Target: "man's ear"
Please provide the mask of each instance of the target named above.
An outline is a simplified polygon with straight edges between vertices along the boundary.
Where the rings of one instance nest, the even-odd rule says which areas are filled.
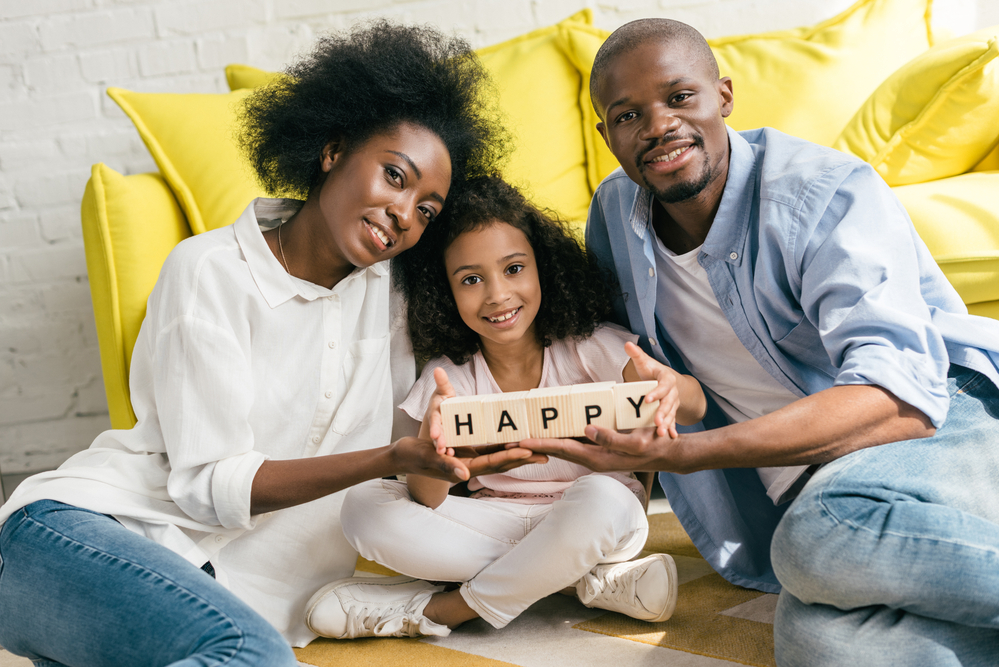
[[[720,108],[721,114],[723,118],[727,118],[732,113],[734,106],[734,101],[733,84],[730,77],[723,77],[718,80],[718,89],[721,101]]]
[[[607,134],[607,130],[605,125],[603,121],[596,123],[596,128],[605,142],[609,149],[610,148]]]

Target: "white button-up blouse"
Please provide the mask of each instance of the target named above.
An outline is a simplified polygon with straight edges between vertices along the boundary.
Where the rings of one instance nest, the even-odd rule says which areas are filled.
[[[357,555],[343,537],[338,518],[343,492],[263,516],[250,516],[250,489],[257,470],[265,459],[291,459],[354,451],[389,444],[392,434],[393,405],[402,400],[415,378],[415,365],[405,332],[403,309],[392,289],[387,262],[356,270],[330,290],[288,275],[268,247],[260,231],[285,222],[297,209],[297,202],[257,198],[233,225],[184,240],[168,257],[152,293],[132,357],[130,373],[131,400],[138,422],[131,430],[108,430],[57,470],[36,475],[22,483],[0,511],[0,522],[17,509],[39,499],[51,499],[112,515],[127,527],[178,553],[198,567],[211,559],[219,580],[278,628],[294,646],[303,646],[315,637],[304,625],[304,603],[322,584],[353,574]]]

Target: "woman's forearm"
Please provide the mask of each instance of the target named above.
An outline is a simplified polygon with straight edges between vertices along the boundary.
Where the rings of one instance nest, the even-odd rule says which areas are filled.
[[[251,486],[251,514],[255,515],[303,504],[368,480],[388,476],[397,473],[393,459],[392,445],[375,449],[309,458],[285,460],[266,460],[259,468]]]

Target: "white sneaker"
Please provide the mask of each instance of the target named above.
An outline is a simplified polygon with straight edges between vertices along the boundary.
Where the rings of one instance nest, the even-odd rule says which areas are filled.
[[[432,635],[443,636],[450,634],[450,629],[427,619],[422,613],[433,594],[444,589],[428,582],[403,576],[391,577],[352,577],[332,582],[315,593],[306,605],[306,623],[308,628],[320,636],[339,639],[349,639],[363,637],[411,637]]]
[[[676,565],[671,556],[664,554],[655,554],[639,560],[596,566],[576,584],[576,594],[585,606],[619,612],[636,619],[654,622],[666,621],[673,614],[676,604],[678,587]]]

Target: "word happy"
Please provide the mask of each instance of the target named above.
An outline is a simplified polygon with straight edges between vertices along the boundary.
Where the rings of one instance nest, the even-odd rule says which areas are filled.
[[[517,442],[530,437],[539,438],[583,437],[585,426],[590,424],[620,430],[654,426],[654,415],[659,402],[645,403],[645,396],[658,385],[654,380],[628,383],[602,382],[505,393],[451,398],[442,402],[441,409],[446,440],[449,446],[468,446]]]

